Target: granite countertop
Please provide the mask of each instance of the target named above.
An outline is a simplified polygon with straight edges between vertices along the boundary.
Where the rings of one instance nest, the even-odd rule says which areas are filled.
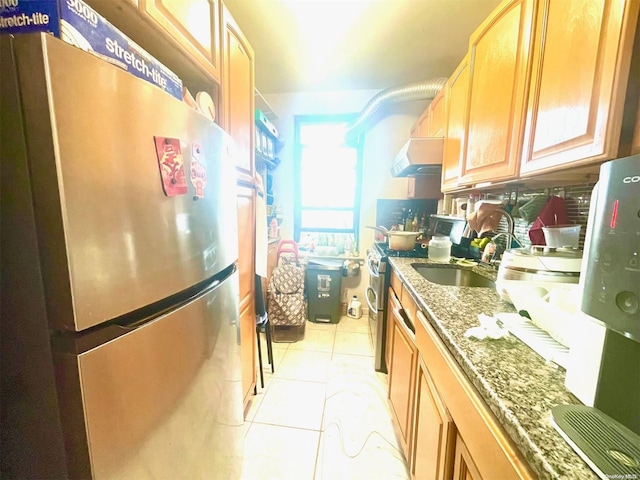
[[[423,278],[411,265],[415,263],[435,263],[427,259],[389,257],[390,262],[443,342],[528,462],[532,470],[541,479],[598,479],[596,475],[557,432],[551,423],[551,407],[560,404],[581,404],[564,386],[565,370],[545,360],[513,335],[499,340],[477,340],[468,338],[463,335],[469,328],[479,326],[478,314],[483,313],[490,315],[503,312],[516,312],[512,305],[501,300],[495,289],[479,287],[466,287],[444,286],[432,283]],[[495,280],[496,273],[483,266],[470,267],[476,272]]]

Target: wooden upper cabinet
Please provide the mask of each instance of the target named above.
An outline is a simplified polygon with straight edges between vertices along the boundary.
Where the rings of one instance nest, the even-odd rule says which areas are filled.
[[[410,132],[411,138],[420,137],[445,137],[445,93],[443,88],[432,100],[420,117]]]
[[[429,119],[430,113],[428,107],[421,115],[416,123],[412,129],[410,133],[410,138],[422,137],[426,137],[428,133],[429,127]]]
[[[488,181],[512,179],[518,175],[526,104],[527,73],[533,15],[533,0],[506,0],[481,25],[470,37],[470,61],[468,119],[465,160],[462,167],[460,184],[469,185]]]
[[[639,1],[587,0],[541,0],[536,15],[531,78],[521,170],[522,174],[536,173],[548,169],[610,159],[618,156],[618,152],[631,55],[638,17]]]
[[[464,161],[467,104],[469,83],[469,67],[468,56],[466,56],[459,65],[449,79],[445,87],[446,103],[446,131],[443,156],[442,183],[441,191],[447,191],[458,186],[462,162]]]
[[[239,174],[247,177],[246,180],[252,181],[255,172],[254,153],[254,53],[252,48],[227,9],[223,6],[223,88],[224,108],[222,125],[235,141],[236,145],[236,163]]]
[[[445,91],[444,87],[434,98],[429,105],[428,109],[429,115],[429,120],[427,126],[427,132],[426,136],[431,137],[445,137],[445,106],[446,104]]]
[[[206,72],[219,82],[221,77],[220,66],[220,11],[221,5],[220,0],[138,0],[139,8],[143,10],[184,47],[187,51]]]

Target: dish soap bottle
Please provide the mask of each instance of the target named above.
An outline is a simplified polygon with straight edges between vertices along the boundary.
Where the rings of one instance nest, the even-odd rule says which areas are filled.
[[[361,303],[355,294],[351,299],[348,306],[347,313],[348,317],[356,319],[361,318],[362,314],[362,308]]]

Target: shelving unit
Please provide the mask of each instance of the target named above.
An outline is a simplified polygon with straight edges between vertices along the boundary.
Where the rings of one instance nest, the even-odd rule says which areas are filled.
[[[280,139],[278,131],[265,114],[261,110],[256,110],[255,118],[256,138],[255,161],[256,167],[256,171],[262,178],[264,182],[265,197],[267,208],[267,226],[275,218],[280,226],[282,219],[277,217],[275,197],[273,190],[273,173],[280,164],[280,160],[277,155],[283,145],[283,141]]]

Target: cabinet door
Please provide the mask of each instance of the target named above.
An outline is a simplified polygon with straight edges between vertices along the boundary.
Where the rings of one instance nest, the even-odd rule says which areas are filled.
[[[144,9],[169,35],[176,39],[207,73],[213,76],[215,80],[220,81],[220,55],[221,51],[220,42],[220,0],[139,0],[140,7]]]
[[[408,178],[407,199],[439,199],[441,195],[441,177],[436,175],[420,175]]]
[[[457,187],[461,169],[461,165],[464,160],[467,104],[469,83],[469,72],[468,57],[465,57],[453,73],[447,83],[445,94],[447,98],[446,132],[444,145],[442,177],[442,191],[447,191]]]
[[[422,358],[418,355],[414,423],[411,459],[411,472],[414,479],[433,479],[442,480],[451,478],[453,466],[455,443],[455,425],[438,394]]]
[[[276,266],[277,258],[277,253],[279,242],[273,242],[268,244],[267,261],[267,283],[271,276],[273,270]]]
[[[419,137],[426,137],[428,134],[429,124],[429,120],[430,114],[428,106],[421,115],[409,134],[412,138]]]
[[[223,91],[225,116],[222,123],[236,143],[236,164],[239,173],[251,181],[254,176],[255,167],[254,158],[254,52],[225,6],[223,10],[224,38],[223,47],[224,69]]]
[[[538,9],[535,31],[531,81],[529,95],[521,173],[525,174],[559,167],[615,158],[618,152],[627,83],[629,73],[633,36],[636,29],[639,5],[638,1],[580,0],[542,0]]]
[[[253,397],[257,379],[257,372],[256,368],[257,362],[257,355],[256,351],[257,345],[256,330],[255,309],[253,295],[248,295],[240,304],[240,315],[239,319],[240,323],[241,347],[241,368],[243,400],[245,409]]]
[[[443,88],[434,98],[429,105],[428,110],[429,114],[429,118],[427,132],[427,137],[444,137],[445,131],[445,107],[446,103],[445,94],[445,88]]]
[[[393,316],[393,311],[401,309],[401,306],[394,292],[394,288],[388,288],[388,297],[387,308],[385,314],[385,336],[385,363],[388,374],[391,372],[392,364],[393,336],[394,332],[393,323],[394,323]]]
[[[458,434],[456,441],[453,480],[480,480],[482,479],[461,437]]]
[[[518,175],[524,119],[526,77],[529,57],[533,0],[508,0],[501,4],[470,38],[470,65],[467,139],[465,159],[461,174],[461,183],[466,185],[514,178]]]
[[[409,452],[412,422],[414,387],[417,351],[412,333],[405,324],[402,310],[393,309],[392,314],[393,322],[392,327],[394,331],[393,339],[391,367],[389,373],[389,389],[388,394],[391,407],[400,432],[402,448],[406,458],[410,459]]]
[[[242,374],[242,383],[245,405],[250,401],[256,383],[256,349],[257,341],[256,334],[254,293],[255,285],[255,265],[254,261],[255,253],[255,191],[251,188],[239,186],[237,198],[238,220],[238,265],[240,289],[240,296],[239,301],[240,311]]]

